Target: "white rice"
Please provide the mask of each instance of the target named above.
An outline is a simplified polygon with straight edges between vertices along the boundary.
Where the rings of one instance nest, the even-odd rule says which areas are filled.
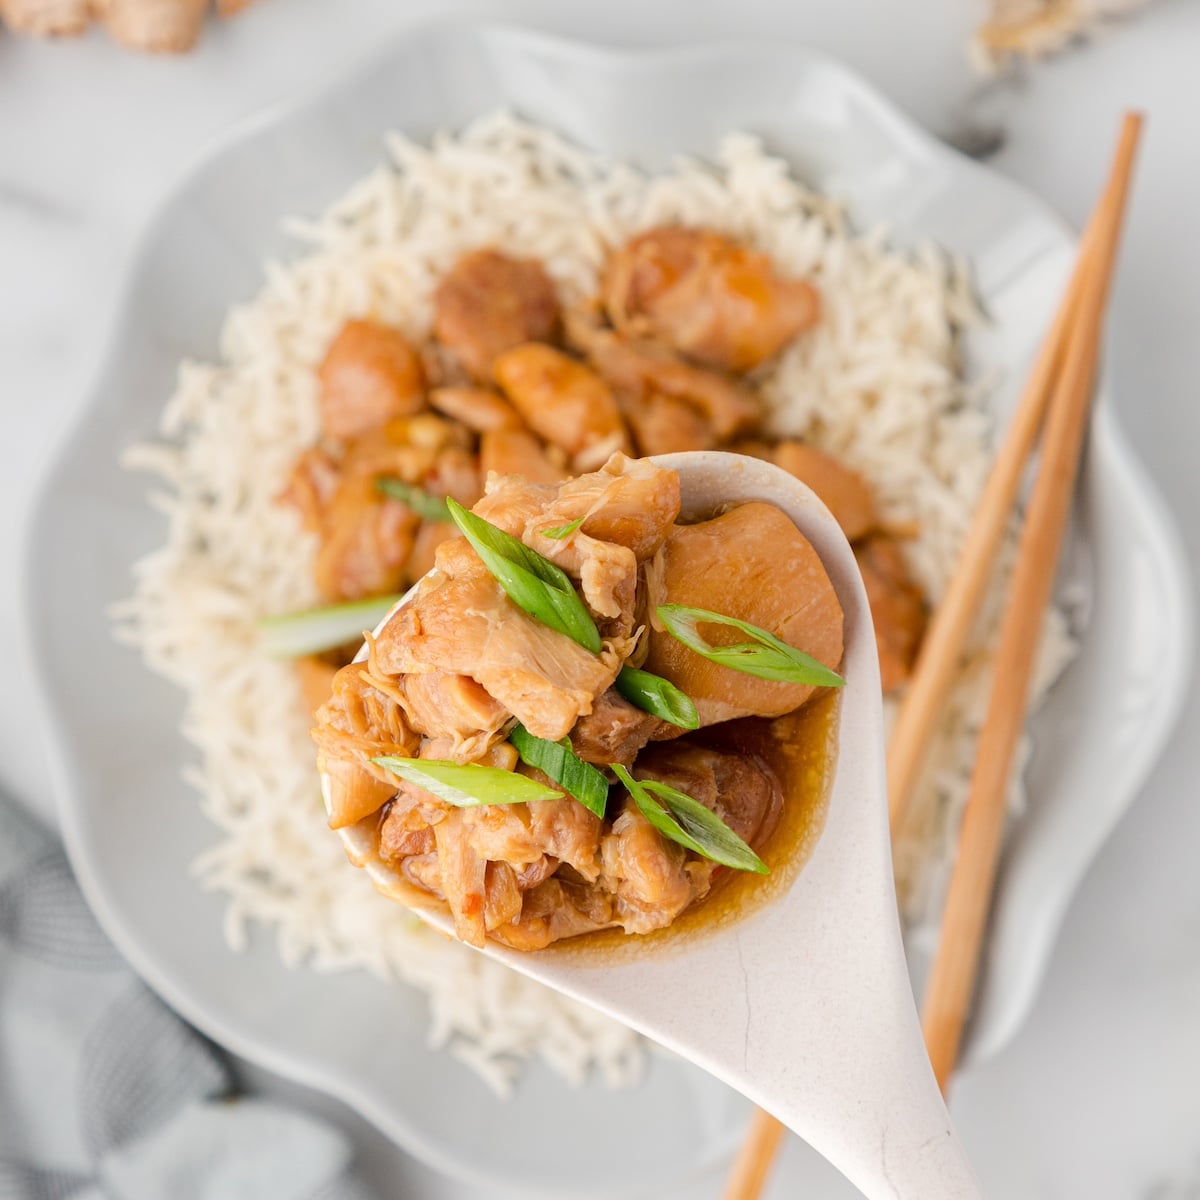
[[[188,692],[185,732],[201,754],[186,773],[220,835],[194,868],[203,885],[227,895],[226,934],[232,947],[243,948],[251,921],[273,928],[285,962],[322,971],[364,968],[419,988],[429,996],[432,1043],[449,1047],[503,1091],[523,1059],[537,1054],[572,1081],[597,1068],[613,1085],[637,1079],[641,1045],[626,1029],[427,931],[405,911],[377,896],[325,825],[306,718],[290,666],[266,659],[256,647],[255,619],[317,603],[311,568],[316,543],[276,499],[294,459],[317,435],[315,367],[340,325],[350,316],[373,315],[420,339],[430,328],[432,286],[463,250],[487,244],[542,260],[568,303],[591,293],[608,249],[636,231],[669,220],[715,226],[766,249],[785,270],[812,277],[823,292],[824,318],[760,380],[779,432],[802,435],[864,473],[888,522],[918,530],[904,549],[916,577],[935,603],[946,585],[988,465],[988,423],[980,396],[961,380],[956,341],[977,317],[965,270],[931,248],[907,255],[889,249],[884,234],[850,232],[837,206],[804,188],[750,136],[729,136],[714,167],[685,159],[655,178],[592,156],[541,130],[499,113],[424,148],[396,135],[386,142],[391,161],[359,182],[321,218],[286,223],[303,252],[289,264],[268,263],[262,291],[227,316],[217,364],[185,363],[160,425],[164,443],[132,450],[127,464],[156,471],[166,486],[152,497],[168,518],[167,544],[137,565],[135,595],[120,610],[118,634],[140,646],[148,664]],[[906,920],[917,928],[934,925],[986,695],[988,645],[999,616],[993,599],[945,718],[896,864]],[[1040,695],[1074,650],[1063,616],[1049,618],[1038,677]]]

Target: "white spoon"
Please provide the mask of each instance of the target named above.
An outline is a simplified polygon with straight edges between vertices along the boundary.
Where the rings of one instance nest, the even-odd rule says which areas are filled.
[[[603,1011],[708,1070],[783,1122],[828,1159],[871,1200],[979,1200],[981,1195],[956,1136],[926,1056],[902,948],[894,890],[885,787],[881,693],[872,621],[854,555],[835,520],[807,487],[770,464],[718,451],[660,456],[652,461],[680,473],[684,517],[703,518],[728,502],[768,501],[786,513],[815,548],[831,578],[845,612],[845,649],[837,766],[826,822],[811,857],[787,891],[738,919],[644,952],[591,957],[585,951],[521,953],[490,942],[482,952],[536,980]],[[341,830],[348,851],[385,894],[413,897],[396,872],[377,857],[369,823]],[[454,926],[446,907],[432,897],[420,916],[451,935]]]

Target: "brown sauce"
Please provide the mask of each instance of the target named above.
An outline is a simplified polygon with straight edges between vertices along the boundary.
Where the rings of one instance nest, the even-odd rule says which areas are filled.
[[[616,927],[563,940],[533,954],[569,956],[574,965],[607,965],[649,952],[661,956],[687,940],[722,929],[785,894],[809,859],[823,829],[836,768],[840,692],[831,688],[818,694],[798,711],[774,719],[750,718],[712,727],[693,740],[717,750],[752,755],[768,763],[780,782],[783,799],[778,819],[763,839],[755,839],[754,848],[769,868],[768,876],[722,868],[715,873],[710,892],[681,913],[669,927],[646,934],[628,934]]]

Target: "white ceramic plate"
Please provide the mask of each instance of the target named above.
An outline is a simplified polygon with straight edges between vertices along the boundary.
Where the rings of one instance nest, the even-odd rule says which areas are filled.
[[[221,900],[196,889],[187,865],[214,838],[179,770],[194,753],[177,733],[183,698],[111,640],[105,607],[130,592],[130,563],[162,541],[163,523],[145,504],[146,481],[118,469],[118,454],[132,442],[152,436],[181,357],[213,358],[225,309],[258,290],[263,257],[290,253],[278,230],[281,215],[320,210],[381,159],[380,134],[395,127],[420,138],[503,105],[600,151],[653,168],[681,151],[707,156],[729,129],[755,130],[817,188],[844,197],[861,225],[887,218],[906,237],[927,236],[972,259],[994,326],[969,346],[975,369],[1001,368],[1007,382],[994,397],[998,418],[1006,414],[1047,322],[1073,252],[1072,237],[1045,206],[1007,180],[954,154],[917,129],[846,69],[795,46],[744,45],[638,53],[597,49],[513,30],[457,25],[418,30],[329,90],[246,126],[201,161],[163,204],[141,242],[100,381],[64,448],[36,510],[29,542],[28,609],[64,832],[80,881],[108,933],[155,989],[213,1038],[265,1066],[335,1094],[434,1165],[533,1195],[611,1196],[633,1188],[651,1194],[731,1147],[745,1114],[741,1100],[685,1064],[656,1059],[643,1088],[617,1097],[598,1084],[574,1091],[535,1065],[510,1104],[499,1103],[459,1062],[427,1050],[425,1005],[413,993],[359,975],[326,977],[284,969],[265,936],[241,957],[228,952],[221,937]],[[1181,560],[1168,519],[1102,402],[1090,443],[1078,512],[1074,569],[1087,577],[1093,601],[1083,651],[1036,719],[1037,754],[1029,773],[1030,809],[1012,838],[1005,860],[971,1053],[993,1052],[1012,1034],[1030,1005],[1068,899],[1084,870],[1149,769],[1179,709],[1191,627]],[[595,1155],[598,1128],[621,1155]]]

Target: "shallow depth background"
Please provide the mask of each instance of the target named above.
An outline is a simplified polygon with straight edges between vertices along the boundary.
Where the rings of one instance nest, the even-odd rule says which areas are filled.
[[[53,46],[0,37],[0,390],[7,436],[0,441],[0,573],[0,655],[12,666],[0,691],[0,782],[46,816],[50,813],[38,735],[23,707],[30,648],[19,644],[16,562],[26,499],[53,443],[87,393],[131,243],[165,188],[196,150],[240,118],[345,68],[409,22],[455,12],[480,14],[622,45],[743,36],[792,37],[845,59],[937,133],[955,134],[967,123],[1001,125],[1009,137],[995,164],[1032,187],[1078,224],[1100,182],[1121,107],[1140,104],[1150,117],[1111,325],[1116,403],[1134,445],[1179,516],[1194,570],[1200,562],[1200,478],[1193,461],[1200,444],[1200,240],[1194,233],[1200,194],[1200,150],[1193,116],[1200,108],[1200,4],[1165,0],[1100,42],[1001,87],[981,86],[967,68],[963,46],[978,9],[964,0],[901,5],[865,0],[818,6],[763,0],[606,1],[496,0],[491,4],[374,0],[259,0],[239,20],[210,28],[198,51],[184,59],[148,59],[122,52],[101,35]],[[990,1195],[1040,1200],[1173,1200],[1200,1194],[1200,1049],[1200,807],[1194,803],[1200,770],[1200,696],[1194,688],[1179,729],[1144,794],[1099,858],[1073,905],[1047,985],[1027,1029],[999,1059],[961,1078],[952,1107]],[[332,1114],[360,1144],[382,1196],[482,1200],[486,1194],[438,1180],[335,1105],[248,1070],[249,1082]],[[792,1142],[768,1193],[782,1200],[807,1149]],[[707,1200],[721,1191],[715,1174],[667,1200]],[[853,1194],[830,1174],[829,1200]]]

